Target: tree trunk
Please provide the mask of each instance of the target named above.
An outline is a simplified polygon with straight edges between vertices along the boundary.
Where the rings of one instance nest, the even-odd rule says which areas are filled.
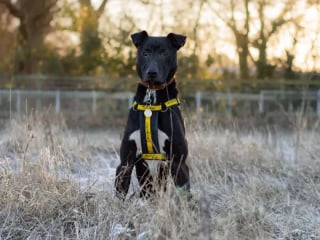
[[[244,34],[242,34],[238,32],[236,35],[236,40],[238,55],[239,62],[240,78],[242,79],[246,79],[249,77],[248,64],[248,57],[249,53],[248,44],[248,36]]]
[[[266,49],[267,51],[267,43],[264,38],[260,38],[261,43],[258,48],[259,54],[258,59],[256,63],[257,73],[257,77],[260,79],[262,79],[268,76],[268,67]]]
[[[16,53],[15,61],[14,72],[19,73],[29,74],[36,73],[40,72],[40,65],[41,55],[43,54],[44,46],[44,41],[45,35],[41,30],[35,31],[37,30],[37,26],[31,22],[27,23],[21,23],[19,28],[18,45],[19,45],[17,55]]]
[[[31,4],[29,0],[19,0],[15,1],[7,0],[0,0],[0,4],[3,4],[9,10],[10,14],[19,19],[20,23],[18,30],[18,43],[17,52],[14,61],[14,73],[36,73],[40,71],[40,56],[43,55],[44,45],[44,41],[46,34],[51,30],[50,24],[53,17],[55,7],[58,0],[34,0]]]
[[[80,44],[82,53],[80,59],[83,70],[86,74],[92,74],[95,70],[102,62],[101,55],[101,51],[103,47],[101,38],[100,38],[98,29],[99,27],[99,19],[104,10],[108,0],[103,0],[99,8],[96,11],[93,7],[90,0],[80,0],[81,12],[79,25],[80,29]]]
[[[268,77],[272,77],[274,70],[275,66],[268,63],[267,52],[267,44],[270,39],[282,26],[291,21],[290,18],[286,19],[285,17],[291,9],[293,5],[293,1],[287,1],[277,17],[270,21],[269,26],[270,27],[266,26],[265,8],[267,7],[267,2],[264,0],[260,0],[258,3],[258,11],[259,21],[260,25],[259,34],[253,42],[253,46],[257,49],[259,53],[258,58],[255,62],[254,60],[257,70],[257,78],[263,79]]]

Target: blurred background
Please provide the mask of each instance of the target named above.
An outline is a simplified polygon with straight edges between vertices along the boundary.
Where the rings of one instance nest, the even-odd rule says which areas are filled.
[[[191,119],[207,118],[234,119],[245,122],[250,120],[262,123],[280,122],[298,114],[305,116],[312,121],[320,119],[320,0],[159,0],[0,0],[0,119],[20,118],[35,111],[51,111],[55,114],[62,114],[71,125],[98,126],[123,125],[127,111],[131,103],[138,79],[135,72],[135,50],[129,34],[146,29],[150,35],[166,35],[171,32],[187,35],[187,45],[179,51],[179,68],[177,76],[183,107]]]

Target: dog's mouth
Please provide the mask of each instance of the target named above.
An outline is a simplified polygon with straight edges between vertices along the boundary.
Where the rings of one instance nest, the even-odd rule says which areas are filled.
[[[154,75],[154,76],[149,74],[145,74],[145,76],[143,80],[147,84],[151,86],[155,86],[163,84],[165,84],[165,78],[163,81],[162,79],[158,74]]]
[[[167,84],[166,80],[162,80],[158,78],[145,78],[147,79],[143,79],[144,83],[144,85],[150,87],[148,88],[155,89],[162,88]]]
[[[165,82],[165,80],[162,80],[162,76],[158,73],[150,74],[152,73],[148,72],[144,75],[144,81],[145,81],[150,84],[161,84]]]
[[[158,90],[164,89],[165,87],[169,85],[173,82],[174,82],[175,78],[173,77],[171,80],[166,82],[167,81],[158,81],[142,80],[141,79],[140,84],[148,88]]]
[[[166,81],[153,80],[152,78],[151,80],[147,79],[145,82],[151,86],[155,86],[164,84],[165,82]]]

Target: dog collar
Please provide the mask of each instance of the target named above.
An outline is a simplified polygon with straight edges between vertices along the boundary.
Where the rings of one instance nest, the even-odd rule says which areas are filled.
[[[139,82],[139,84],[141,84],[143,86],[152,90],[162,90],[167,86],[174,82],[175,80],[174,76],[170,81],[166,82],[161,84],[151,85],[147,82],[142,80],[142,78]]]

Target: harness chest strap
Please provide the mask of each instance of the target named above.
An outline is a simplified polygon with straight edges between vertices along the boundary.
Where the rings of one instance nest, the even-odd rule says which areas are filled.
[[[152,125],[151,123],[152,111],[158,111],[163,110],[172,106],[180,104],[180,100],[175,98],[167,101],[164,104],[164,108],[163,105],[145,105],[139,104],[135,101],[133,104],[133,107],[138,110],[143,111],[144,111],[145,121],[145,134],[147,150],[147,153],[143,153],[141,157],[146,160],[162,160],[162,161],[166,160],[166,154],[156,153],[154,151],[152,137]]]
[[[145,111],[146,109],[150,109],[152,111],[158,111],[165,110],[165,109],[175,105],[179,105],[180,104],[180,100],[176,98],[166,101],[163,105],[161,104],[156,105],[152,105],[138,104],[135,100],[133,103],[133,108],[134,108],[138,110]]]

